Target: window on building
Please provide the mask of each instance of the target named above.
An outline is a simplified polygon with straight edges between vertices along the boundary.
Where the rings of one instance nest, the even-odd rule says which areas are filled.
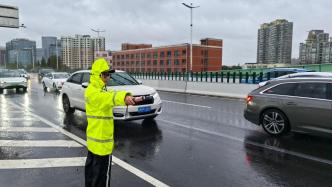
[[[149,60],[148,59],[147,65],[150,66],[151,65],[151,61]]]
[[[157,60],[153,60],[153,65],[156,66],[157,64]]]
[[[132,60],[134,58],[134,54],[132,54],[130,56]]]
[[[186,55],[186,50],[182,50],[182,55]]]
[[[182,59],[182,64],[186,64],[186,59]]]
[[[161,53],[160,51],[160,56],[161,58],[165,57],[165,52],[163,50]]]
[[[171,60],[169,60],[171,59],[167,60],[167,65],[171,65]]]
[[[164,65],[164,60],[160,60],[160,65]]]
[[[154,52],[153,54],[153,58],[156,59],[158,58],[158,52]]]
[[[167,51],[167,57],[171,57],[172,53],[171,51]]]
[[[179,59],[176,59],[174,62],[175,65],[179,65]]]
[[[177,50],[175,51],[174,52],[174,56],[177,57],[179,56],[179,51]]]

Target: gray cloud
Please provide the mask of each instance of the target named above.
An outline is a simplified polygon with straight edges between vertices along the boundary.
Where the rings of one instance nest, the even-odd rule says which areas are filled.
[[[89,0],[74,1],[62,0],[53,1],[49,0],[31,0],[27,1],[13,0],[4,0],[2,4],[18,6],[20,11],[20,22],[26,25],[27,29],[11,29],[1,28],[0,45],[4,46],[6,42],[14,38],[24,37],[37,41],[37,45],[41,47],[41,37],[46,35],[61,36],[80,34],[96,35],[89,28],[97,28],[107,30],[102,35],[106,37],[108,49],[118,50],[121,43],[126,42],[151,43],[155,46],[189,42],[189,25],[190,17],[189,10],[182,5],[180,0],[97,0],[93,1]],[[314,29],[323,29],[332,35],[332,27],[331,23],[332,11],[329,10],[332,5],[332,1],[326,0],[310,0],[306,1],[298,0],[289,1],[285,0],[216,0],[204,1],[192,0],[194,4],[202,6],[194,11],[194,31],[193,42],[198,43],[201,38],[210,37],[220,38],[224,40],[224,51],[223,56],[224,64],[228,65],[256,61],[257,31],[261,23],[273,21],[278,18],[284,18],[294,23],[293,48],[293,57],[297,57],[299,43],[304,41],[309,30]]]

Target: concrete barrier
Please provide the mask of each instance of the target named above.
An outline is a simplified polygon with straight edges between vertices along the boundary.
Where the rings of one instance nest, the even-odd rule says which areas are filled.
[[[258,87],[257,85],[249,84],[216,83],[202,82],[188,82],[182,81],[160,80],[143,80],[143,85],[150,86],[158,90],[182,93],[186,93],[204,95],[219,96],[223,97],[238,98],[245,98],[247,94]]]

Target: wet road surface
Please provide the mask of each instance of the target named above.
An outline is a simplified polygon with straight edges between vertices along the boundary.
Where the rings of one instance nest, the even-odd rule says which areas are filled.
[[[115,122],[115,141],[116,145],[114,156],[129,164],[143,173],[151,176],[169,186],[332,186],[332,138],[296,133],[279,138],[274,138],[267,135],[258,127],[246,121],[243,117],[244,101],[238,100],[161,92],[160,95],[163,100],[163,113],[152,122],[142,120],[127,122]],[[1,111],[0,132],[0,184],[4,186],[84,186],[84,164],[86,153],[86,149],[83,142],[70,136],[66,132],[70,133],[81,139],[85,139],[86,118],[84,112],[77,111],[72,115],[65,115],[62,109],[61,96],[51,91],[43,92],[41,85],[33,75],[27,93],[11,91],[6,92],[0,96]],[[148,179],[115,163],[112,167],[112,186],[152,186]]]

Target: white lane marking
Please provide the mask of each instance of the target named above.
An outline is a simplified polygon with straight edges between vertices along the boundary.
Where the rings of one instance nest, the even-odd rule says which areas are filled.
[[[210,95],[204,95],[189,93],[182,93],[176,92],[166,91],[160,90],[157,92],[164,92],[169,94],[173,94],[186,96],[188,95],[194,97],[200,97],[219,100],[221,99],[222,100],[230,100],[232,101],[237,100],[242,101],[244,98],[243,99],[239,98],[233,98],[220,96],[212,95],[214,96]]]
[[[85,164],[86,157],[73,157],[69,158],[53,158],[33,159],[28,159],[8,160],[0,160],[0,169],[21,169],[42,168],[63,167],[77,167],[84,166]]]
[[[82,145],[76,142],[77,141],[67,140],[0,140],[0,147],[82,147]]]
[[[0,133],[1,131],[8,132],[59,132],[53,128],[47,127],[0,127]]]
[[[127,163],[126,163],[113,155],[112,158],[114,163],[118,165],[128,171],[154,186],[163,187],[169,187],[168,185],[153,177],[134,167]],[[38,115],[33,113],[34,112],[30,111],[32,116],[33,116],[48,125],[54,128],[60,132],[64,134],[83,145],[86,146],[86,141],[75,135],[65,130],[58,125],[57,125]],[[23,108],[19,104],[13,103],[14,106],[18,108]]]
[[[38,121],[38,119],[28,118],[11,118],[5,117],[0,119],[2,120],[0,121],[20,121],[24,122],[27,121]]]
[[[162,102],[166,102],[171,103],[179,104],[191,106],[205,108],[212,109],[212,107],[201,105],[192,104],[188,103],[179,102],[166,100],[162,100]]]
[[[330,165],[332,165],[332,160],[330,160],[324,159],[293,151],[276,147],[263,144],[255,142],[249,140],[245,140],[242,138],[234,137],[223,133],[206,130],[193,127],[191,127],[175,122],[173,122],[166,120],[158,118],[156,120],[171,124],[175,126],[198,131],[204,133],[217,136],[222,137],[236,141],[243,143],[244,143],[258,147],[271,150],[278,152],[282,152],[283,153],[301,158],[318,162]]]
[[[26,112],[24,111],[20,111],[14,110],[16,111],[10,110],[4,110],[0,111],[3,113],[14,114],[26,114]]]

